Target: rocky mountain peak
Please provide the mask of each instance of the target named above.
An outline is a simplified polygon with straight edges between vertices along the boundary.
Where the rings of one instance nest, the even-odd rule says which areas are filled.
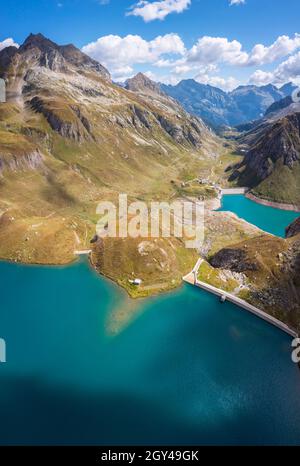
[[[44,67],[48,68],[54,71],[65,72],[70,71],[70,67],[74,71],[82,71],[82,70],[95,72],[99,74],[106,80],[111,80],[108,70],[99,63],[82,52],[72,44],[65,45],[61,46],[47,38],[42,33],[34,34],[31,33],[18,50],[20,56],[26,53],[26,61],[31,59],[36,60],[38,65]],[[36,51],[37,48],[38,54]]]
[[[134,92],[152,92],[156,93],[160,95],[164,95],[165,94],[161,91],[160,86],[145,75],[141,72],[132,78],[127,80],[125,85],[126,89],[131,91]]]
[[[39,48],[41,50],[53,49],[57,50],[59,48],[58,47],[55,43],[48,39],[40,33],[36,34],[31,33],[26,39],[20,48],[20,51],[30,48],[35,47]]]
[[[111,77],[109,71],[97,61],[91,58],[73,45],[72,43],[67,45],[59,46],[59,51],[66,61],[77,68],[84,69],[88,71],[93,71],[99,73],[105,80],[111,81]]]

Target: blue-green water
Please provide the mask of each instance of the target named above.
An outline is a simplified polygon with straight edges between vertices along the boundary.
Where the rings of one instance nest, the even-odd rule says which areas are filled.
[[[32,267],[0,263],[1,292],[0,335],[7,343],[7,364],[0,364],[0,444],[287,444],[300,444],[300,371],[291,361],[291,341],[288,336],[272,326],[228,303],[221,305],[214,296],[187,285],[173,293],[141,302],[138,317],[121,332],[114,336],[107,335],[107,324],[110,314],[128,303],[125,294],[113,284],[97,276],[84,261],[65,268]]]
[[[300,213],[290,211],[286,211],[258,204],[245,197],[244,195],[225,195],[222,199],[222,206],[221,211],[229,211],[233,212],[250,223],[254,224],[263,230],[277,236],[285,237],[285,228],[293,221],[300,216]]]

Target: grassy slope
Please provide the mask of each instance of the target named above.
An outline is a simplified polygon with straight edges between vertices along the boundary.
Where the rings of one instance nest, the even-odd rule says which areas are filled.
[[[285,166],[281,163],[278,163],[273,173],[265,180],[252,190],[255,195],[264,199],[281,203],[300,205],[300,163],[296,163],[292,170],[289,167]]]
[[[0,181],[0,258],[28,263],[63,264],[75,259],[74,250],[90,248],[90,239],[95,235],[97,219],[96,206],[100,200],[117,200],[118,193],[126,192],[130,200],[173,200],[177,197],[192,197],[211,198],[216,192],[208,186],[201,186],[192,180],[197,177],[206,178],[212,173],[210,182],[225,179],[223,168],[234,159],[228,150],[223,148],[220,141],[211,139],[209,149],[214,156],[208,156],[206,147],[200,150],[188,146],[175,144],[171,137],[157,127],[153,128],[151,136],[141,127],[137,133],[109,122],[106,112],[91,108],[90,118],[96,139],[88,138],[78,142],[61,136],[52,129],[44,116],[29,109],[27,104],[23,109],[10,103],[0,107],[0,154],[8,159],[28,154],[38,148],[43,158],[41,166],[33,169],[25,164],[16,170],[5,168]],[[99,268],[99,258],[96,251],[93,259],[99,271],[125,287],[132,296],[144,296],[178,286],[182,276],[192,268],[197,258],[195,251],[186,250],[178,239],[162,239],[143,257],[137,250],[142,240],[107,240],[105,248],[105,260]],[[128,280],[134,274],[143,279],[143,287],[139,290],[129,285]],[[127,105],[110,106],[113,115],[120,112],[123,117],[127,111]],[[58,109],[57,98],[53,107],[53,97],[48,104],[63,120],[66,112]],[[140,99],[132,94],[133,102],[141,105]],[[60,108],[69,105],[69,101],[60,101]],[[72,119],[68,115],[67,124]],[[119,262],[115,267],[116,256]]]
[[[299,264],[300,236],[286,240],[269,235],[264,234],[229,246],[233,249],[239,249],[246,253],[245,261],[249,262],[255,266],[255,270],[247,270],[243,272],[244,280],[250,289],[243,289],[239,294],[239,296],[277,318],[300,331],[300,301],[299,284],[300,268]],[[200,279],[227,291],[232,291],[234,287],[230,281],[225,281],[221,279],[222,269],[218,269],[212,268],[209,264],[205,264],[200,270]]]

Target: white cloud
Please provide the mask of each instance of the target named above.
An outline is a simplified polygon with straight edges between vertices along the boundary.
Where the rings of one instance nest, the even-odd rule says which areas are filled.
[[[158,76],[157,78],[156,74],[151,71],[148,71],[144,72],[145,77],[146,76],[153,81],[158,81]]]
[[[223,89],[225,91],[231,91],[237,87],[240,83],[239,82],[236,78],[232,77],[227,78],[223,78],[219,76],[215,76],[203,75],[201,74],[197,76],[194,79],[200,83],[205,84],[209,84],[209,85]]]
[[[297,54],[289,58],[277,67],[274,73],[275,79],[280,82],[281,81],[282,82],[299,79],[300,75],[300,52],[297,53]]]
[[[184,43],[178,35],[173,33],[160,36],[151,41],[147,41],[137,35],[129,35],[123,38],[115,35],[104,36],[82,48],[83,52],[89,55],[109,68],[113,75],[121,68],[127,67],[131,67],[136,64],[152,64],[165,55],[173,54],[180,55],[184,55],[185,51]]]
[[[203,64],[216,63],[227,63],[233,65],[239,65],[246,64],[248,59],[248,54],[242,51],[242,44],[236,40],[230,41],[226,38],[205,36],[197,40],[199,41],[189,50],[186,56],[186,62],[195,63],[197,62]]]
[[[160,68],[179,67],[188,71],[187,66],[192,70],[200,66],[217,65],[221,64],[240,67],[260,66],[272,63],[291,54],[300,49],[300,33],[291,38],[287,36],[281,36],[270,46],[256,44],[250,52],[244,51],[241,43],[235,39],[231,41],[226,38],[205,36],[200,38],[189,50],[185,50],[185,45],[178,34],[172,33],[156,37],[153,41],[148,41],[137,35],[129,35],[123,38],[116,35],[103,36],[96,41],[84,46],[83,51],[108,67],[113,72],[115,67],[131,66],[135,64],[150,63]],[[171,54],[181,56],[179,58],[166,56]]]
[[[129,15],[142,17],[146,23],[157,19],[160,20],[164,20],[166,16],[172,13],[180,13],[187,9],[191,5],[191,0],[160,0],[152,2],[144,0],[140,0],[137,4],[133,6],[131,11],[127,14]]]
[[[295,34],[294,39],[287,36],[280,36],[271,46],[267,47],[261,44],[255,45],[250,54],[247,63],[248,66],[267,64],[271,63],[279,59],[289,55],[295,51],[300,48],[300,34]]]
[[[122,66],[124,67],[115,68],[114,71],[114,79],[121,80],[124,76],[128,77],[134,75],[134,69],[130,66]]]
[[[300,51],[298,53],[290,57],[285,61],[278,66],[273,72],[265,72],[261,70],[255,71],[250,77],[249,81],[254,84],[260,85],[261,84],[269,84],[267,83],[281,84],[292,81],[295,82],[299,82],[300,78]]]
[[[265,72],[261,70],[257,70],[251,75],[249,79],[249,83],[257,86],[261,86],[269,84],[273,82],[274,78],[274,76],[272,72]]]
[[[166,75],[160,76],[155,79],[155,81],[166,84],[167,85],[177,85],[182,79],[182,77],[178,75],[170,74]]]
[[[245,4],[246,3],[245,0],[230,0],[230,6],[237,5]]]
[[[17,47],[18,49],[19,45],[20,44],[15,43],[13,39],[12,38],[8,38],[4,40],[5,41],[0,42],[0,51],[7,47],[12,46]]]
[[[256,44],[249,53],[243,50],[242,44],[236,40],[230,41],[226,38],[205,36],[199,39],[196,43],[187,53],[185,57],[186,62],[193,63],[197,62],[202,64],[215,63],[222,63],[237,66],[259,66],[272,63],[291,54],[300,48],[300,34],[296,34],[293,38],[286,36],[279,36],[276,41],[268,47],[261,44]]]
[[[172,71],[174,73],[177,75],[181,75],[186,74],[191,71],[191,68],[187,65],[178,65],[174,67]]]
[[[178,34],[172,33],[160,36],[148,41],[137,35],[129,35],[122,37],[115,35],[104,36],[82,48],[83,51],[97,60],[110,70],[114,79],[121,80],[121,77],[128,77],[141,70],[141,65],[145,65],[146,69],[158,75],[160,80],[171,82],[196,75],[199,81],[221,87],[227,90],[233,87],[235,83],[232,78],[223,78],[219,76],[219,67],[231,67],[236,68],[256,66],[258,69],[250,76],[250,82],[258,85],[286,82],[300,76],[300,50],[300,34],[296,34],[292,37],[280,36],[269,47],[259,43],[249,51],[244,50],[242,44],[236,40],[231,41],[227,38],[206,36],[199,38],[195,44],[188,50]],[[259,67],[279,61],[281,59],[287,59],[273,71],[260,69]]]

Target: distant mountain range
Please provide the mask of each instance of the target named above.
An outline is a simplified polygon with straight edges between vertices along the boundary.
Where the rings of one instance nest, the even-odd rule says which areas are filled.
[[[182,81],[174,86],[161,84],[161,89],[167,94],[180,102],[183,107],[189,112],[201,118],[210,126],[215,129],[225,126],[235,126],[262,118],[271,105],[281,100],[290,96],[296,87],[291,83],[286,84],[279,89],[273,85],[259,86],[240,86],[231,92],[227,93],[220,89],[212,86],[199,83],[192,79]]]

